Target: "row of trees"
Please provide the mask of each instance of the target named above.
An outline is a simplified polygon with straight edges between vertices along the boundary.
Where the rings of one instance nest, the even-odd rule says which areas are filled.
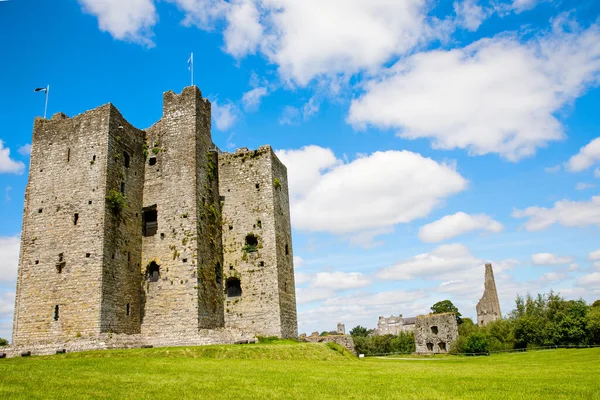
[[[507,318],[493,322],[484,327],[479,327],[466,317],[459,326],[459,337],[450,348],[452,353],[475,353],[526,348],[553,346],[567,346],[600,345],[600,299],[589,305],[582,299],[576,300],[566,300],[558,294],[551,292],[547,294],[539,294],[535,297],[528,295],[524,297],[518,296],[515,303],[515,309],[510,312]]]

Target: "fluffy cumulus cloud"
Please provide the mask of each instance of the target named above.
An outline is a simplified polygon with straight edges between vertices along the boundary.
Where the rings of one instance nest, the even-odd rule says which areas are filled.
[[[266,87],[256,87],[247,92],[244,93],[242,97],[242,101],[245,111],[256,111],[261,103],[262,98],[268,94],[268,91]]]
[[[397,130],[400,137],[407,139],[429,138],[436,149],[466,149],[473,155],[496,153],[509,160],[514,161],[533,155],[538,148],[565,137],[562,125],[554,114],[583,93],[587,88],[598,84],[600,65],[600,28],[595,24],[585,30],[575,27],[566,33],[560,22],[555,22],[552,32],[525,42],[516,37],[505,34],[481,40],[463,48],[422,52],[400,60],[379,77],[364,85],[364,94],[352,102],[347,120],[356,127],[372,126]]]
[[[597,250],[590,252],[588,256],[588,260],[592,261],[596,261],[600,260],[600,249],[598,250]]]
[[[336,234],[346,234],[380,229],[424,217],[448,197],[465,189],[468,183],[455,169],[453,165],[443,164],[409,151],[393,151],[379,152],[345,163],[335,157],[331,150],[315,146],[309,146],[296,150],[281,150],[276,152],[281,161],[287,166],[290,190],[292,222],[294,228],[304,231],[324,231]]]
[[[10,149],[4,147],[4,144],[2,140],[0,140],[0,173],[8,173],[21,174],[24,172],[25,166],[22,162],[13,160],[10,156]]]
[[[564,167],[569,171],[574,172],[579,172],[587,169],[596,163],[600,162],[600,138],[596,138],[580,149],[579,153],[571,157]]]
[[[0,237],[0,282],[15,282],[17,277],[17,271],[20,243],[20,237]]]
[[[565,256],[558,256],[554,254],[550,253],[537,253],[532,255],[531,260],[534,265],[558,265],[571,264],[573,261],[573,257]]]
[[[97,17],[100,30],[108,32],[116,39],[130,41],[140,43],[148,46],[152,45],[152,28],[158,20],[158,16],[156,10],[153,0],[129,0],[125,1],[115,0],[78,0],[82,7],[83,11]]]
[[[600,272],[593,272],[593,273],[585,275],[581,277],[577,280],[577,284],[581,286],[588,287],[600,288]]]
[[[429,253],[420,254],[400,262],[392,266],[380,270],[377,274],[378,278],[396,280],[407,280],[421,278],[432,280],[444,280],[455,279],[455,275],[459,272],[483,267],[484,261],[473,256],[470,252],[467,247],[461,244],[456,243],[454,244],[442,245],[436,248]]]
[[[438,220],[421,227],[418,235],[420,239],[425,242],[439,242],[454,238],[467,232],[479,230],[490,232],[501,232],[503,229],[503,225],[484,214],[474,215],[470,215],[463,212],[459,212],[452,215],[448,215]]]
[[[517,210],[513,211],[512,216],[516,218],[529,218],[524,227],[529,231],[537,231],[545,229],[556,223],[564,226],[571,227],[600,226],[600,196],[593,196],[590,201],[580,201],[562,200],[555,202],[553,207],[549,208],[539,207],[535,206],[529,207],[524,210]]]
[[[219,104],[215,99],[212,103],[212,117],[214,121],[216,128],[220,131],[226,131],[230,129],[237,121],[240,115],[240,111],[236,105],[230,102],[223,104]]]
[[[463,27],[470,31],[476,31],[482,23],[489,15],[489,11],[485,10],[482,6],[478,4],[478,0],[464,0],[462,1],[453,3],[454,10],[457,16],[457,23]]]
[[[550,0],[513,0],[512,5],[512,7],[516,13],[520,13],[524,11],[530,10],[534,8],[540,3],[541,3],[545,1],[552,1]]]
[[[595,184],[582,182],[578,182],[575,187],[577,191],[578,190],[584,190],[588,189],[596,187],[595,186]]]
[[[349,289],[366,287],[370,285],[371,281],[361,273],[357,272],[346,273],[339,271],[334,272],[320,272],[316,274],[311,283],[310,286],[314,288],[337,290]]]

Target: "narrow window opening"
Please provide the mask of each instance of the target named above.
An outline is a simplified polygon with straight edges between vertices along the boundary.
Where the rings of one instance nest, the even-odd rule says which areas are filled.
[[[34,264],[35,262],[35,265],[38,265],[39,264],[39,260],[35,260]]]
[[[126,315],[128,315],[129,317],[130,313],[130,303],[127,303],[126,306]]]
[[[127,254],[127,258],[129,264],[131,261],[131,253],[129,252]]]
[[[285,249],[285,254],[288,255],[289,255],[289,248],[287,243],[286,242]]]
[[[42,213],[43,209],[41,208],[39,208],[38,211],[38,213]]]
[[[219,286],[220,285],[222,284],[222,270],[220,262],[217,262],[215,266],[215,270],[216,282]]]
[[[426,344],[428,351],[433,351],[433,343],[428,343]]]
[[[438,334],[438,327],[436,326],[431,326],[431,328],[430,328],[432,333],[436,335]]]
[[[260,261],[259,264],[261,267],[264,267],[265,264],[264,261]]]
[[[143,236],[152,236],[156,234],[157,230],[157,212],[156,205],[150,207],[144,208],[142,217],[143,219]]]
[[[230,265],[229,268],[230,271],[234,269],[233,265]]]
[[[250,233],[245,238],[245,243],[244,250],[247,252],[256,252],[258,249],[258,239],[255,235]]]
[[[233,228],[233,226],[231,225],[229,225],[229,230],[232,230]]]
[[[240,280],[236,278],[230,278],[228,279],[227,280],[227,297],[238,297],[242,295],[242,291],[241,284]]]
[[[120,190],[121,188],[121,192],[124,196],[125,194],[125,183],[123,180],[121,183]]]
[[[262,228],[262,224],[261,220],[257,220],[257,226],[260,228]]]
[[[88,203],[88,205],[91,205],[92,204],[92,200],[89,200]]]
[[[79,214],[77,213],[75,213],[73,219],[74,225],[77,225],[79,217]]]
[[[284,282],[284,292],[288,293],[287,292],[287,282],[288,281]]]
[[[157,161],[157,158],[155,157],[151,157],[148,162],[150,166],[152,166],[156,165]]]
[[[54,313],[53,317],[54,321],[57,321],[59,318],[59,305],[55,305],[54,309]]]
[[[187,258],[183,258],[182,261],[184,263],[188,262],[187,261]]]
[[[67,162],[71,161],[70,160],[70,148],[68,148],[67,151]]]
[[[58,261],[61,262],[63,261],[63,253],[59,253],[58,256]]]
[[[60,274],[61,274],[65,266],[65,262],[60,262],[56,264],[57,273]]]
[[[90,253],[86,253],[86,258],[90,258],[91,254]]]
[[[258,183],[255,184],[256,189],[259,189],[260,188],[260,184]]]
[[[123,154],[124,166],[127,168],[131,167],[130,166],[130,157],[128,153],[124,151]]]
[[[438,345],[440,350],[445,352],[446,350],[446,344],[445,342],[442,342],[438,343]]]
[[[151,282],[156,282],[159,280],[160,276],[160,267],[156,262],[152,261],[153,262],[150,262],[146,268],[146,279],[150,281]]]
[[[93,155],[92,161],[96,162],[95,161],[96,159],[96,155]]]

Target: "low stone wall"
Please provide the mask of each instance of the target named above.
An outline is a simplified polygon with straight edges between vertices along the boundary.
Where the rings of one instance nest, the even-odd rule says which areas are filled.
[[[350,351],[354,354],[356,354],[355,348],[352,336],[348,335],[329,335],[327,336],[310,336],[302,337],[299,339],[305,342],[318,343],[323,343],[334,342],[341,345]]]
[[[32,355],[50,355],[63,350],[69,353],[82,351],[116,349],[138,348],[147,346],[159,347],[195,346],[221,344],[233,344],[240,341],[256,340],[253,334],[224,328],[220,329],[202,330],[194,334],[186,334],[157,337],[146,337],[140,334],[103,334],[94,338],[84,337],[66,341],[58,341],[50,343],[24,344],[16,346],[0,347],[0,357],[3,353],[7,358],[20,356],[28,352]]]

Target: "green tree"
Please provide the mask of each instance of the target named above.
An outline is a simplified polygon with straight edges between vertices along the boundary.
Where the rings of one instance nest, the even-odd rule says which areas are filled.
[[[349,332],[352,337],[367,337],[371,332],[372,331],[368,329],[359,325],[355,327]]]
[[[449,300],[444,300],[434,304],[431,308],[432,314],[449,313],[455,313],[457,322],[459,325],[462,323],[461,314],[456,306]]]
[[[487,337],[484,333],[480,332],[475,332],[468,337],[464,345],[464,353],[485,353],[489,352],[489,342]]]
[[[587,327],[588,335],[588,344],[600,344],[600,300],[596,300],[592,305],[588,313]]]
[[[9,345],[8,344],[8,340],[4,339],[5,338],[0,338],[0,347],[5,346]]]

